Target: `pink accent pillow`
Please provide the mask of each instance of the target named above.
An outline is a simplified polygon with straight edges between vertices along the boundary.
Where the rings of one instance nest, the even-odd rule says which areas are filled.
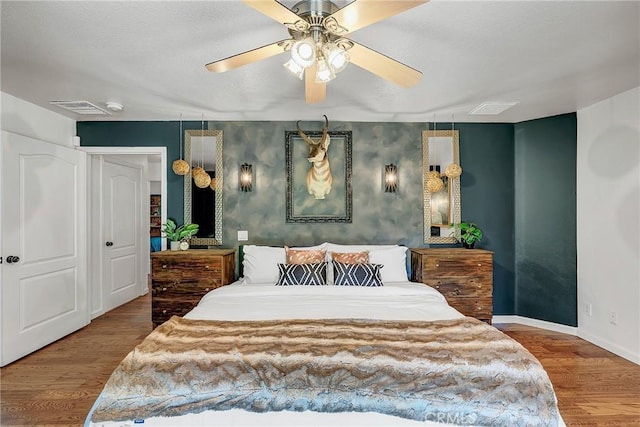
[[[368,251],[362,251],[364,252],[342,253],[336,252],[332,252],[332,260],[338,262],[346,264],[369,264],[369,258]]]
[[[299,250],[291,249],[285,245],[286,259],[286,264],[313,264],[325,262],[326,251],[322,250]]]

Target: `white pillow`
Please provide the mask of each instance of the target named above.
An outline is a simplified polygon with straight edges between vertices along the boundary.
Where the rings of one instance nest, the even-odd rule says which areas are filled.
[[[326,243],[326,248],[328,257],[327,260],[330,261],[330,252],[347,253],[360,252],[365,251],[369,251],[378,249],[382,249],[395,248],[400,246],[396,244],[392,245],[345,245],[330,243]]]
[[[290,249],[299,250],[312,250],[316,251],[321,250],[327,250],[327,248],[329,244],[325,242],[318,245],[305,247],[290,247]]]
[[[400,246],[396,244],[386,245],[353,245],[351,244],[347,245],[330,243],[326,243],[326,261],[328,262],[327,269],[327,285],[334,285],[334,278],[331,252],[344,253],[350,253],[367,251],[370,253],[375,250],[381,250],[397,248]],[[384,283],[384,268],[381,268],[381,273]],[[370,257],[369,259],[369,263],[373,263]]]
[[[278,264],[286,262],[286,257],[284,247],[274,247],[250,245],[245,245],[243,248],[244,253],[243,262],[243,279],[244,283],[270,283],[275,284],[278,280],[279,275]]]
[[[369,263],[374,264],[381,264],[385,266],[380,269],[383,284],[384,283],[393,282],[408,282],[408,278],[406,264],[406,255],[407,247],[397,246],[398,247],[377,249],[369,251]]]
[[[243,283],[265,283],[274,284],[278,281],[279,275],[278,264],[286,264],[286,255],[284,247],[277,247],[250,245],[243,246],[244,253],[243,260]],[[319,245],[310,247],[296,247],[291,249],[302,250],[326,250],[327,243],[323,243]]]

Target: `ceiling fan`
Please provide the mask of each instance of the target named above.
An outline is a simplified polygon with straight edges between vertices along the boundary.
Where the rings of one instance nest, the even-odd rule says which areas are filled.
[[[337,73],[351,63],[392,82],[404,87],[410,87],[416,84],[422,76],[421,72],[349,39],[344,36],[357,30],[417,6],[430,0],[397,0],[391,1],[369,0],[355,0],[341,9],[329,0],[302,0],[290,9],[275,0],[243,0],[244,3],[282,24],[288,29],[291,38],[286,39],[207,64],[206,68],[210,71],[221,73],[244,65],[290,51],[292,57],[284,66],[305,82],[305,95],[307,103],[314,103],[324,100],[326,96],[326,83],[335,77]]]

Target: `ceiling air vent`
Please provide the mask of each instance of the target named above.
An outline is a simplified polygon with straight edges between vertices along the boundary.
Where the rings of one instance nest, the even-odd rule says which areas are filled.
[[[518,102],[484,102],[473,109],[467,114],[472,115],[497,115],[514,106],[518,104]]]
[[[55,105],[79,115],[110,115],[109,112],[87,101],[51,101],[50,104]]]

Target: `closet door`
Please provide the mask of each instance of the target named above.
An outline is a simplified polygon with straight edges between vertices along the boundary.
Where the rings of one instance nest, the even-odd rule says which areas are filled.
[[[0,182],[2,201],[0,217],[1,234],[0,297],[1,313],[0,366],[5,365],[38,349],[88,324],[86,223],[87,197],[86,154],[81,151],[3,131],[0,144],[2,151]]]

